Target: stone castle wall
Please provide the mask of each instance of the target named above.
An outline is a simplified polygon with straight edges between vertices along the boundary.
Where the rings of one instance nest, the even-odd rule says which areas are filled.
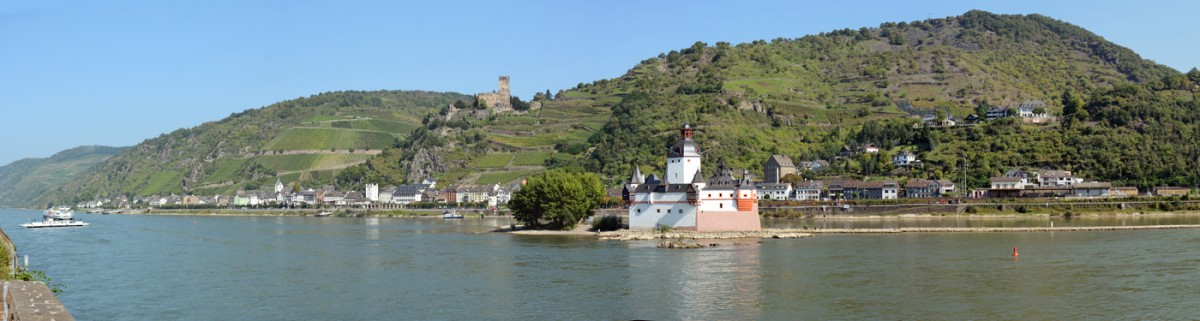
[[[509,83],[509,76],[499,76],[498,83],[498,90],[490,93],[481,93],[476,95],[477,100],[481,101],[489,108],[498,113],[512,112],[513,110],[511,103],[511,99]]]

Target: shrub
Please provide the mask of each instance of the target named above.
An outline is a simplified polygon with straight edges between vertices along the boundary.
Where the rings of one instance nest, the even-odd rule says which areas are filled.
[[[617,230],[621,228],[621,222],[619,217],[611,215],[605,215],[592,222],[592,230],[597,231],[612,231]]]

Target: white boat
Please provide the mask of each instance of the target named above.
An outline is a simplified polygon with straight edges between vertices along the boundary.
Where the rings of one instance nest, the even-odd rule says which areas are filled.
[[[38,222],[33,222],[21,224],[22,227],[31,228],[37,228],[60,227],[80,227],[89,225],[89,223],[80,221],[70,220],[48,220],[50,219]]]
[[[44,217],[47,221],[54,220],[72,220],[74,216],[72,210],[68,207],[60,206],[49,209],[44,213]]]
[[[443,218],[446,219],[462,219],[465,217],[462,215],[457,213],[456,210],[450,210],[452,211],[447,211],[443,213]]]
[[[330,212],[320,212],[314,215],[317,217],[326,217],[332,215],[332,213]]]

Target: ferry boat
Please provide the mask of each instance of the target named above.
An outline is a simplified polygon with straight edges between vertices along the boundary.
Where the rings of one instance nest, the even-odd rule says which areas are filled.
[[[443,213],[443,218],[446,219],[463,219],[464,217],[463,215],[459,214],[458,214],[456,210],[450,210],[452,211],[447,211]]]
[[[31,228],[60,227],[80,227],[89,225],[89,223],[74,220],[74,214],[69,207],[60,206],[52,208],[46,211],[43,216],[43,221],[21,224],[22,227]]]
[[[37,228],[60,227],[80,227],[89,225],[89,223],[81,221],[71,220],[48,220],[50,219],[38,222],[33,222],[21,224],[22,227],[29,228]]]
[[[74,216],[73,211],[68,207],[64,206],[60,206],[49,209],[43,213],[46,220],[72,220]]]

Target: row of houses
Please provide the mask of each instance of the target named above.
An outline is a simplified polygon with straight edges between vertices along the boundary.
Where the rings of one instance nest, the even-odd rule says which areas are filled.
[[[318,188],[310,188],[297,191],[278,180],[274,185],[265,187],[260,190],[251,190],[239,189],[232,195],[214,195],[210,196],[192,195],[146,196],[130,198],[123,196],[113,199],[101,199],[76,203],[76,208],[126,208],[140,206],[158,207],[171,206],[199,206],[238,207],[277,206],[283,207],[310,206],[343,206],[406,205],[414,203],[485,204],[490,207],[508,203],[514,192],[520,189],[520,183],[506,185],[494,184],[481,185],[461,184],[453,184],[439,189],[435,180],[427,179],[420,183],[380,188],[377,184],[366,184],[363,190],[339,191],[333,186],[328,185]]]
[[[990,185],[988,189],[975,190],[970,194],[974,197],[993,197],[1004,198],[1027,197],[1117,197],[1136,196],[1140,193],[1136,187],[1128,187],[1112,186],[1111,182],[1089,181],[1075,175],[1069,170],[1046,169],[1035,172],[1029,172],[1016,169],[1007,171],[1001,176],[990,178]],[[1158,187],[1148,191],[1151,195],[1160,196],[1169,196],[1186,195],[1190,193],[1190,188],[1182,187]]]
[[[762,200],[794,200],[798,201],[873,199],[924,198],[942,197],[955,191],[956,187],[953,182],[946,180],[935,180],[913,179],[901,184],[893,180],[864,181],[860,180],[834,178],[834,179],[803,181],[794,186],[786,183],[764,183],[756,185],[757,193]]]

